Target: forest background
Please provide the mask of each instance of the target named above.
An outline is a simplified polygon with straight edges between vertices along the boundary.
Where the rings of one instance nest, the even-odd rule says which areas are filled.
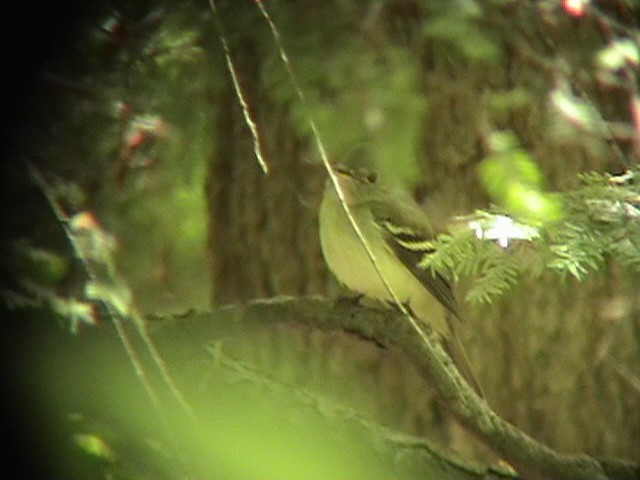
[[[8,48],[10,90],[6,110],[13,126],[2,169],[3,266],[12,274],[1,284],[7,321],[3,362],[14,390],[12,431],[21,452],[43,458],[40,466],[80,476],[142,478],[153,472],[176,476],[281,477],[376,478],[429,476],[420,450],[452,449],[452,457],[491,463],[497,460],[455,421],[443,396],[399,348],[382,347],[357,328],[324,328],[303,319],[317,304],[288,304],[261,328],[252,319],[237,332],[214,313],[223,305],[269,308],[255,299],[332,297],[341,292],[322,261],[317,232],[317,210],[326,175],[310,122],[314,122],[331,160],[366,157],[388,183],[413,195],[442,234],[438,261],[453,268],[466,322],[462,337],[493,412],[542,443],[560,452],[634,460],[640,448],[640,333],[637,159],[640,150],[637,87],[639,6],[634,2],[393,1],[377,2],[299,0],[295,2],[219,2],[217,16],[207,2],[116,2],[73,8],[56,24],[47,7],[3,30],[25,48]],[[474,220],[488,231],[499,213],[511,216],[519,229],[505,249],[467,227]],[[191,413],[175,414],[184,404],[195,409],[197,429],[188,428]],[[276,37],[258,5],[265,5],[280,37]],[[255,154],[256,144],[270,171],[266,176]],[[148,339],[135,328],[144,322],[152,333]],[[258,126],[258,137],[252,137],[246,115]],[[385,456],[372,439],[384,438]],[[204,319],[189,309],[213,311]],[[237,74],[241,99],[229,69]]]

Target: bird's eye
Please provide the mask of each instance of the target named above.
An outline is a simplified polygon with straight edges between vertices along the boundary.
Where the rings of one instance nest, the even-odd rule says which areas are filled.
[[[374,172],[372,173],[367,174],[366,179],[368,183],[375,183],[377,180],[377,174]]]

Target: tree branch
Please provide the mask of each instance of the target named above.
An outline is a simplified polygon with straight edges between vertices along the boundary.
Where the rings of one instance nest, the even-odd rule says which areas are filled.
[[[421,340],[397,311],[386,308],[368,308],[348,302],[335,302],[319,297],[279,297],[271,299],[253,301],[240,305],[227,306],[212,312],[192,312],[168,319],[149,318],[149,333],[162,354],[183,351],[183,346],[217,341],[256,328],[276,324],[302,324],[323,330],[343,330],[386,347],[394,347],[402,351],[417,368],[433,385],[440,400],[457,420],[523,474],[532,478],[552,478],[558,480],[623,480],[640,478],[640,465],[614,461],[600,461],[586,455],[568,455],[559,453],[540,443],[500,417],[467,385],[437,341],[433,339]]]

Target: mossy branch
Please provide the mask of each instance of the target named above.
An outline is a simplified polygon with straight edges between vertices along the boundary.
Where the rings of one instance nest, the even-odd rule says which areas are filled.
[[[278,324],[301,324],[322,330],[344,330],[380,345],[399,349],[433,385],[440,400],[457,420],[528,478],[581,479],[606,480],[640,478],[640,465],[598,460],[586,455],[568,455],[559,453],[538,442],[502,418],[467,385],[437,341],[425,342],[418,338],[399,313],[389,309],[374,309],[342,302],[338,303],[319,297],[279,297],[226,307],[212,312],[192,312],[168,319],[151,319],[148,332],[164,358],[169,359],[189,348],[221,340],[248,330]]]

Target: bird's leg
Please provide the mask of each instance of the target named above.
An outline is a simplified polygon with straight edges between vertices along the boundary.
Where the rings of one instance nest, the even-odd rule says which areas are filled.
[[[365,296],[364,294],[351,292],[352,291],[346,291],[342,293],[335,299],[336,303],[340,304],[353,305],[360,305]]]

